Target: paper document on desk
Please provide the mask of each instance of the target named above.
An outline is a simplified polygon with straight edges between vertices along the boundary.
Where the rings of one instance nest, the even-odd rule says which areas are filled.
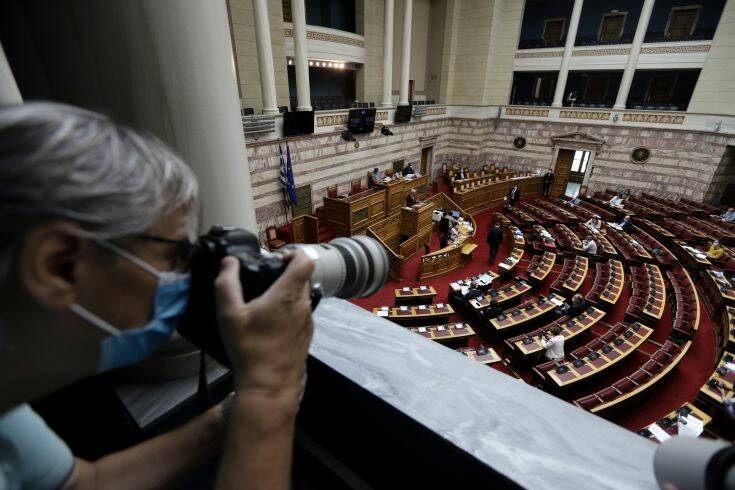
[[[376,312],[378,316],[384,317],[388,317],[389,316],[389,312],[384,310],[379,310]]]
[[[549,298],[549,301],[554,304],[558,306],[562,306],[564,304],[563,301],[560,300],[556,298],[552,297],[553,298]]]
[[[735,363],[726,363],[725,366],[725,368],[731,371],[735,372]]]
[[[705,254],[701,253],[695,253],[695,257],[699,259],[705,259],[707,258]]]
[[[484,285],[488,285],[492,283],[493,279],[492,275],[487,274],[483,274],[479,277],[478,281]]]
[[[704,429],[704,425],[703,421],[691,415],[687,415],[686,417],[680,417],[680,421],[678,425],[678,436],[690,437],[694,438],[699,437],[702,433]],[[687,423],[682,423],[682,420],[686,422]]]
[[[648,427],[649,430],[659,442],[664,442],[672,437],[666,432],[656,423],[655,423]]]

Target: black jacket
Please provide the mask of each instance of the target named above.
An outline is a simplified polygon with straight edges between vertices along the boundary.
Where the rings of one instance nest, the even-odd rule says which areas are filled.
[[[508,192],[508,200],[514,202],[518,200],[520,196],[520,188],[512,187],[511,187]]]
[[[562,309],[562,311],[567,317],[573,318],[579,315],[584,312],[587,308],[586,300],[585,302],[584,299],[581,303],[577,304],[571,304],[567,307]]]
[[[412,174],[414,174],[414,172],[410,165],[406,167],[402,170],[402,175],[405,176]]]
[[[461,169],[456,173],[455,178],[455,180],[463,180],[467,178],[467,173],[463,170],[465,169]]]
[[[465,295],[464,294],[464,298],[468,301],[472,299],[476,299],[481,296],[482,296],[482,292],[478,289],[469,289]]]
[[[499,306],[494,307],[490,306],[484,310],[482,314],[485,320],[489,321],[490,320],[498,317],[499,315],[503,313],[503,309]]]
[[[489,232],[486,240],[489,245],[494,246],[499,246],[503,241],[503,233],[501,228],[492,227]]]
[[[549,183],[553,182],[554,178],[554,173],[549,171],[550,172],[545,173],[543,180],[544,183]]]
[[[413,206],[415,203],[416,205],[416,199],[413,195],[409,193],[406,197],[406,205],[409,206]]]

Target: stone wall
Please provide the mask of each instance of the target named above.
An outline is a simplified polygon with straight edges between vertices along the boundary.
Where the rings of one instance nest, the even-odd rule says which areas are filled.
[[[735,187],[735,146],[728,146],[716,170],[704,199],[707,202],[718,204],[720,201],[721,197],[725,197],[724,202],[732,203],[732,194]]]
[[[365,37],[365,63],[357,75],[356,92],[358,100],[375,102],[378,106],[382,100],[383,52],[384,9],[385,5],[384,0],[359,0],[356,5],[358,31]]]
[[[735,138],[715,133],[563,123],[523,120],[495,119],[468,119],[455,117],[392,127],[396,136],[386,137],[376,132],[369,136],[359,138],[359,148],[342,140],[338,132],[290,140],[296,186],[311,184],[314,209],[321,205],[328,186],[338,185],[340,194],[347,194],[351,178],[361,178],[366,185],[366,172],[377,166],[382,170],[390,167],[392,162],[400,159],[418,164],[421,148],[433,145],[433,174],[438,175],[443,162],[467,163],[473,169],[485,163],[494,163],[517,170],[544,170],[554,165],[555,144],[552,138],[573,133],[603,141],[588,171],[590,190],[626,187],[635,191],[661,192],[700,200],[722,191],[717,188],[708,193],[715,174],[725,174],[718,170],[728,145],[735,145]],[[281,225],[287,221],[279,179],[278,142],[248,143],[247,149],[256,207],[256,213],[261,231],[270,225]],[[631,152],[638,147],[647,147],[652,153],[645,164],[632,163]],[[512,142],[517,135],[526,138],[527,144],[523,150],[514,150]]]

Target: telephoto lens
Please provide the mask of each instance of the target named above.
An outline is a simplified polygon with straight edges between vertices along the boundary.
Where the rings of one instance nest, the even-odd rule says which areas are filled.
[[[295,249],[301,249],[316,264],[311,277],[312,306],[316,307],[321,297],[336,297],[345,299],[370,296],[379,290],[388,279],[389,261],[387,253],[379,241],[369,237],[338,238],[327,244],[291,244],[272,252],[261,250],[257,236],[245,230],[225,227],[213,227],[210,232],[200,237],[194,249],[191,260],[191,290],[187,310],[178,329],[182,336],[225,365],[230,366],[221,338],[217,321],[214,287],[214,281],[219,273],[221,260],[228,255],[236,257],[240,263],[240,276],[245,300],[251,300],[263,294],[278,278],[288,266],[287,253]]]

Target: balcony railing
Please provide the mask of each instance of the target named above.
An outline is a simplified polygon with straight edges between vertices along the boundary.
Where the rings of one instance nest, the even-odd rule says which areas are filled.
[[[632,43],[632,35],[622,35],[619,39],[611,40],[600,40],[595,36],[577,36],[575,42],[575,46],[586,46],[607,45],[630,44]]]
[[[668,37],[664,31],[649,31],[646,35],[644,42],[647,43],[676,42],[689,41],[712,40],[715,32],[715,28],[703,28],[701,29],[696,29],[691,35],[682,37]]]
[[[546,42],[542,39],[524,39],[520,40],[519,44],[518,49],[533,49],[552,48],[563,47],[565,43],[565,39],[561,39],[560,41],[553,43]]]

